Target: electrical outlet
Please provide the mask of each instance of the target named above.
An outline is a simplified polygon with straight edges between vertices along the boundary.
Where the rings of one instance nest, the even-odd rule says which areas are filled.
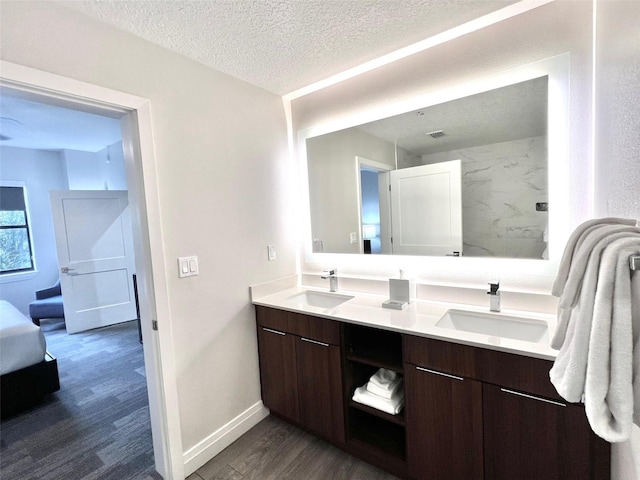
[[[274,245],[268,245],[268,259],[269,261],[273,261],[276,260],[276,246]]]
[[[357,232],[351,232],[350,235],[350,243],[353,244],[357,243]]]

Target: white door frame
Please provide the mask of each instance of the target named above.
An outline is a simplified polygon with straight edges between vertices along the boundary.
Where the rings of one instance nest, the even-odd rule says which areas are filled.
[[[368,167],[370,170],[378,172],[388,172],[394,169],[393,166],[380,162],[368,159],[361,156],[355,156],[356,180],[356,185],[358,216],[358,223],[359,227],[358,232],[359,254],[364,254],[363,232],[362,215],[362,196],[361,173],[362,167]],[[382,219],[382,215],[386,213],[381,211],[380,215]]]
[[[0,60],[0,86],[5,87],[67,107],[119,118],[122,126],[124,156],[131,211],[142,330],[144,354],[156,470],[167,480],[185,479],[178,405],[176,371],[169,304],[161,220],[158,201],[158,189],[149,100],[122,92]],[[152,329],[152,319],[158,320],[158,331]]]

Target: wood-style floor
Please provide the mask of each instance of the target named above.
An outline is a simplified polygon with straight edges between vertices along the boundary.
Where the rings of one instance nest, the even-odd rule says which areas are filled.
[[[364,480],[397,480],[397,477],[380,470],[307,433],[272,416],[269,416],[210,461],[187,478],[187,480]]]
[[[63,323],[52,320],[42,321],[48,350],[58,361],[61,390],[47,397],[42,404],[26,412],[2,421],[0,425],[0,477],[4,480],[90,480],[94,479],[133,480],[162,479],[154,470],[154,465],[142,347],[139,341],[137,325],[135,321],[73,335],[67,335]]]
[[[131,322],[73,335],[66,334],[63,323],[49,320],[41,322],[49,350],[58,360],[61,390],[49,396],[40,406],[0,422],[0,479],[8,480],[161,480],[154,468],[142,348],[138,340],[137,323]],[[195,480],[392,480],[396,478],[285,422],[269,416],[187,479]]]

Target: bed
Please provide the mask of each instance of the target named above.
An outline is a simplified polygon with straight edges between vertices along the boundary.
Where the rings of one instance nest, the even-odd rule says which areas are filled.
[[[0,300],[0,403],[1,417],[5,418],[36,405],[48,394],[59,390],[59,379],[56,359],[46,352],[46,344],[44,336],[40,328],[8,302]]]

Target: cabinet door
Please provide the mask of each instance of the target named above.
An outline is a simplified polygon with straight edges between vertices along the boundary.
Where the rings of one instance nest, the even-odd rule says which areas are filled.
[[[310,339],[298,337],[297,342],[297,365],[300,419],[300,423],[311,430],[328,439],[341,443],[345,441],[344,413],[340,356],[340,349],[336,346]]]
[[[485,444],[485,478],[493,480],[533,479],[558,480],[596,480],[609,478],[608,444],[593,435],[586,419],[584,409],[579,406],[553,401],[486,384],[483,389],[483,401]]]
[[[477,381],[449,375],[407,364],[405,370],[407,449],[407,460],[412,477],[422,480],[483,479],[482,384]]]
[[[273,412],[295,421],[299,420],[296,360],[296,337],[270,328],[259,326],[258,330],[260,373],[263,403]]]

